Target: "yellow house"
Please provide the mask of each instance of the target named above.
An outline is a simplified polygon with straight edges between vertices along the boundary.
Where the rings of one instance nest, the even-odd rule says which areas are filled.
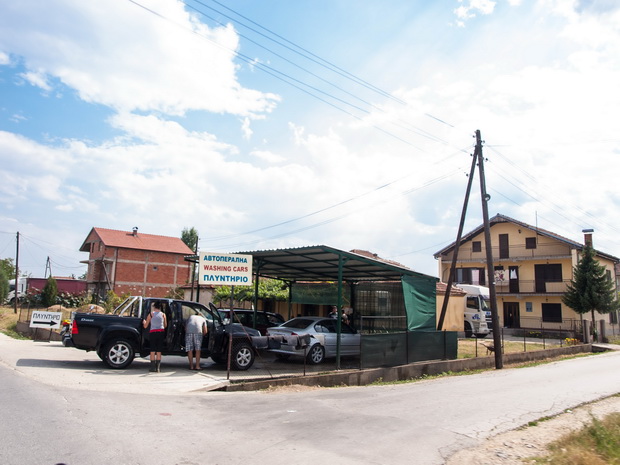
[[[556,330],[580,330],[582,316],[562,303],[562,297],[573,276],[573,268],[577,264],[584,245],[556,234],[499,214],[490,219],[491,243],[497,304],[500,326],[506,328],[551,329]],[[454,283],[489,285],[483,224],[463,236],[458,252]],[[438,261],[440,281],[448,281],[455,245],[453,243],[433,255]],[[596,250],[596,258],[606,269],[610,279],[617,283],[615,269],[620,259]],[[603,319],[609,323],[617,324],[617,314],[602,315],[595,312],[596,321]],[[592,243],[592,230],[584,230],[584,243]],[[584,320],[591,320],[591,314],[582,315]]]

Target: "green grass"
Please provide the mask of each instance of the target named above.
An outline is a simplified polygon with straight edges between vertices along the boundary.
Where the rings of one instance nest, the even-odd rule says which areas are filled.
[[[620,465],[620,413],[613,413],[602,419],[592,418],[591,424],[579,431],[568,435],[549,445],[550,455],[546,457],[533,457],[534,463],[539,464],[564,465]]]

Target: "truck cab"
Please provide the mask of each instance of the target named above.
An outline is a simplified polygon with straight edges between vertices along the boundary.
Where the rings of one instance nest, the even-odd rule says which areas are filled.
[[[488,304],[489,300],[489,291],[487,287],[476,285],[457,284],[457,286],[466,293],[466,306],[464,310],[464,328],[466,337],[474,336],[480,338],[486,337],[492,330],[490,309]]]

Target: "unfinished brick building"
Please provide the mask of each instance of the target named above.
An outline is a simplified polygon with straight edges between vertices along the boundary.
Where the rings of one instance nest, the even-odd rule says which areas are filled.
[[[139,233],[137,226],[130,232],[94,227],[89,233],[79,251],[89,252],[89,260],[82,262],[88,264],[86,279],[88,291],[103,299],[110,289],[118,295],[127,294],[153,297],[164,297],[172,289],[187,283],[190,277],[190,263],[183,258],[194,253],[180,238]]]

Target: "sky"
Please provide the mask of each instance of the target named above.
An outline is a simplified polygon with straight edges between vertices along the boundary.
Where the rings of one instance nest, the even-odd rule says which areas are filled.
[[[20,0],[0,3],[0,258],[15,258],[18,233],[20,271],[34,277],[83,275],[88,254],[78,250],[93,227],[179,237],[184,227],[197,229],[201,251],[231,253],[322,244],[344,250],[364,249],[428,275],[437,276],[435,253],[456,240],[477,129],[481,132],[490,216],[502,214],[582,242],[584,228],[594,228],[594,248],[620,258],[620,191],[617,186],[620,161],[620,4],[614,0],[389,0],[378,2],[351,0],[184,0],[109,0],[105,2]],[[465,222],[465,233],[483,222],[477,171]]]

